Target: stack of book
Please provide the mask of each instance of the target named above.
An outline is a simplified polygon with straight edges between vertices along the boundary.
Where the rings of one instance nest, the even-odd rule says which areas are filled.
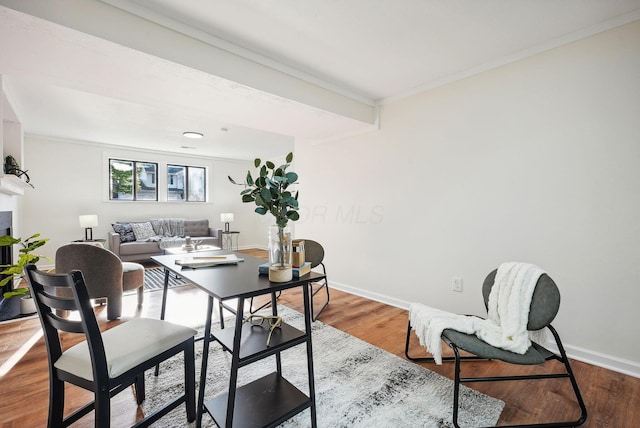
[[[311,271],[311,262],[305,262],[302,266],[298,267],[292,267],[293,274],[293,278],[298,278],[307,274]],[[269,275],[269,263],[264,263],[259,266],[259,275]]]
[[[239,258],[234,254],[230,254],[226,255],[206,256],[199,256],[187,257],[175,260],[175,264],[185,267],[193,268],[208,267],[225,264],[236,264],[244,259]]]

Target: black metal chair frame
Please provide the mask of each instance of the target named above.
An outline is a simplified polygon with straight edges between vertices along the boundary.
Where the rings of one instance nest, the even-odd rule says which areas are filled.
[[[185,402],[188,422],[195,420],[195,378],[194,341],[193,337],[136,366],[115,378],[109,377],[104,346],[99,328],[81,272],[73,271],[68,274],[50,274],[37,270],[35,265],[27,265],[25,271],[32,295],[36,301],[37,309],[44,333],[48,356],[49,378],[49,404],[48,427],[67,427],[80,419],[91,411],[95,409],[95,427],[110,427],[110,398],[134,384],[137,403],[141,404],[145,398],[144,372],[165,360],[181,352],[184,352],[185,370],[185,392],[177,398],[166,404],[137,423],[135,427],[147,427],[180,405]],[[59,331],[84,334],[92,361],[93,382],[55,367],[54,364],[63,353]],[[64,418],[65,390],[65,381],[93,392],[96,399]],[[80,321],[61,318],[55,314],[55,309],[69,311],[79,310]],[[74,297],[56,296],[53,290],[59,287],[71,288]]]
[[[305,245],[315,246],[315,250],[320,251],[320,257],[311,261],[311,269],[321,265],[325,278],[320,282],[310,284],[310,300],[312,321],[316,321],[321,313],[325,310],[328,305],[330,300],[330,296],[326,274],[326,268],[323,262],[324,256],[324,250],[322,246],[315,241],[305,239]],[[314,313],[313,299],[324,287],[327,296],[326,301],[317,313]],[[260,310],[268,307],[271,305],[271,301],[265,303],[259,307],[254,309],[253,306],[253,298],[251,298],[249,308],[250,306],[250,313],[253,314]],[[220,303],[220,312],[222,315],[222,308],[230,309]],[[278,292],[275,297],[276,301],[281,296],[281,292]]]
[[[583,424],[587,418],[587,410],[561,340],[556,330],[549,323],[545,325],[552,334],[559,351],[559,355],[535,343],[531,345],[546,355],[544,362],[555,360],[563,364],[565,373],[557,373],[535,374],[504,376],[472,377],[461,377],[461,362],[471,360],[484,360],[499,359],[476,354],[468,349],[463,349],[447,336],[448,330],[443,330],[442,339],[453,351],[454,356],[443,356],[442,361],[455,362],[454,375],[453,422],[455,427],[459,428],[458,420],[460,384],[479,382],[515,381],[530,380],[568,378],[571,383],[574,394],[581,411],[580,417],[576,420],[544,423],[515,425],[507,425],[511,427],[533,427],[544,428],[575,427]],[[405,356],[410,360],[416,362],[434,362],[434,357],[423,357],[411,356],[409,352],[412,328],[409,320],[407,330],[405,348]],[[495,269],[486,279],[495,277]],[[461,355],[460,351],[468,352],[474,355]],[[488,300],[488,292],[485,292],[485,305]],[[517,364],[512,362],[504,360],[508,363]],[[485,290],[487,282],[485,279]]]
[[[324,263],[320,261],[319,265],[322,267],[325,278],[321,282],[317,283],[311,283],[309,288],[310,290],[310,300],[312,320],[316,321],[321,313],[325,310],[329,303],[330,299],[328,284],[326,277],[326,269]],[[313,302],[315,297],[324,288],[326,292],[326,301],[317,313],[314,313],[314,306]]]

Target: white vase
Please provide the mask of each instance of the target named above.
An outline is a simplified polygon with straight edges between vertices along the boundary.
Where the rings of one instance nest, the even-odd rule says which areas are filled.
[[[284,282],[291,281],[293,276],[292,263],[292,239],[290,231],[286,228],[281,228],[276,225],[269,226],[269,280],[273,282]]]
[[[24,315],[32,314],[36,312],[36,308],[35,301],[31,296],[24,296],[20,298],[20,313]]]

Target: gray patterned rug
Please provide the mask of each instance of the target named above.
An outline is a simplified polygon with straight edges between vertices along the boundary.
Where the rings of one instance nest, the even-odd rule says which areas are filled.
[[[355,427],[452,427],[453,381],[369,344],[317,320],[312,326],[318,428]],[[504,406],[503,402],[462,386],[461,391],[459,421],[461,426],[495,426]],[[142,408],[152,411],[183,388],[183,368],[180,356],[161,365],[161,375],[156,379],[150,371],[146,376],[147,398]],[[213,341],[210,352],[205,401],[227,389],[231,356]],[[306,347],[302,345],[282,352],[283,376],[307,394]],[[275,370],[275,359],[272,357],[239,369],[238,386]],[[154,425],[158,427],[190,427],[196,425],[187,423],[183,405]],[[279,312],[288,324],[301,328],[305,324],[302,314],[285,307],[279,307]],[[309,410],[305,410],[280,426],[288,428],[311,427]],[[203,342],[196,342],[196,375],[198,380]],[[216,426],[206,412],[203,417],[203,427]],[[220,327],[214,324],[214,330]]]
[[[149,268],[145,269],[144,290],[147,291],[162,290],[164,283],[164,268]],[[168,286],[171,288],[186,285],[187,283],[184,279],[178,278],[173,274],[170,274]]]

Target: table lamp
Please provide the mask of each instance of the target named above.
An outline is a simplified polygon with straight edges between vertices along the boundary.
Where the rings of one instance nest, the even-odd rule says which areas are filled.
[[[227,232],[229,232],[229,222],[233,222],[234,220],[234,214],[232,213],[221,213],[220,219],[221,217],[221,222],[223,222],[225,223],[225,227],[224,231]]]
[[[85,241],[93,241],[92,232],[92,228],[98,226],[98,215],[80,215],[79,218],[80,226],[85,228]]]

